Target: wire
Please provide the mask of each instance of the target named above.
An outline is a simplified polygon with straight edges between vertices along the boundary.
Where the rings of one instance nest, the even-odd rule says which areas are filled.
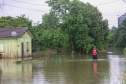
[[[29,2],[18,0],[12,0],[19,3],[23,3],[28,5],[37,6],[46,6],[48,5],[42,4],[37,4]],[[117,1],[113,0],[113,1],[100,4],[97,5],[102,5],[102,6],[115,3],[119,1],[120,0]],[[125,0],[124,1],[126,2]]]
[[[101,6],[102,6],[111,4],[116,3],[120,0],[116,1],[114,0],[112,1],[100,4],[97,4]]]
[[[5,6],[8,6],[16,8],[25,9],[34,11],[41,12],[45,12],[39,9],[29,8],[16,6],[16,5],[9,4],[5,4]]]
[[[24,7],[15,6],[17,5],[8,4],[4,4],[4,6],[8,6],[16,8],[25,9],[35,11],[40,12],[44,12],[42,10],[33,8],[26,7],[22,6]],[[101,4],[98,5],[105,5],[113,3],[111,2],[115,3],[112,1],[110,2],[105,3]],[[20,1],[24,3],[26,1]],[[121,12],[122,11],[119,11],[115,13]],[[15,0],[13,1],[18,1],[16,0]],[[115,1],[116,0],[114,0],[114,1]],[[32,4],[31,3],[31,5],[32,5]],[[37,4],[36,3],[36,5],[37,5]],[[39,5],[40,5],[40,4],[39,3]]]
[[[1,16],[4,15],[4,4],[5,6],[4,0],[1,0],[0,5]]]
[[[29,2],[18,0],[12,0],[19,3],[23,3],[28,5],[37,6],[46,6],[48,5],[42,4],[37,4]]]
[[[3,9],[4,4],[4,0],[2,0],[0,3],[0,9]]]

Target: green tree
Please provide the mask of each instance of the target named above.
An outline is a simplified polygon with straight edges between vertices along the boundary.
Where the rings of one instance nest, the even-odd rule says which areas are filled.
[[[58,26],[58,19],[54,13],[52,12],[48,13],[50,14],[45,14],[43,17],[42,22],[43,20],[43,23],[39,25],[42,26],[44,28],[57,28]]]
[[[116,39],[115,35],[116,37],[117,27],[111,27],[113,28],[109,30],[108,37],[107,37],[108,39],[108,43],[110,47],[113,47],[114,46],[116,41]]]
[[[65,31],[69,36],[69,44],[71,45],[71,49],[74,50],[79,51],[80,49],[84,49],[85,52],[88,53],[90,49],[94,46],[96,46],[100,49],[104,49],[107,42],[106,39],[107,39],[108,31],[108,25],[107,21],[102,19],[102,15],[101,14],[96,7],[93,6],[88,3],[86,4],[78,0],[49,0],[48,3],[51,8],[51,11],[49,12],[53,12],[59,20],[60,23],[59,23],[63,31]]]
[[[38,27],[34,27],[32,30],[33,38],[33,43],[34,45],[33,46],[34,50],[40,50],[48,48],[56,49],[67,48],[68,44],[68,35],[61,30],[60,28],[56,29],[55,30],[51,28],[47,29]]]
[[[32,21],[30,21],[27,17],[26,19],[25,15],[20,16],[14,17],[8,16],[4,17],[0,17],[0,27],[27,27],[31,28],[32,26]]]
[[[116,47],[125,48],[126,46],[125,42],[126,44],[126,18],[121,25],[119,27],[116,32],[114,36],[114,40],[115,44],[114,42],[115,46]]]

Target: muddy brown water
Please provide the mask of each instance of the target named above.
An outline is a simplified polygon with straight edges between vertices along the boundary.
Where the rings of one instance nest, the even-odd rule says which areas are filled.
[[[72,57],[56,55],[57,56],[45,57],[40,59],[36,59],[25,61],[21,63],[16,63],[12,60],[0,60],[0,84],[126,84],[126,58],[124,55],[112,52],[108,52],[106,56],[106,58],[99,58],[99,60],[98,61],[94,61],[90,58],[85,59],[85,58],[79,56],[77,57]]]

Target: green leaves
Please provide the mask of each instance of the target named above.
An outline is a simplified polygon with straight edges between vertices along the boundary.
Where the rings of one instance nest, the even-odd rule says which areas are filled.
[[[88,3],[86,3],[86,4],[78,0],[48,0],[47,2],[51,8],[50,12],[49,13],[44,15],[42,19],[42,23],[34,27],[31,26],[31,21],[24,16],[14,18],[10,17],[1,17],[0,20],[0,26],[15,26],[13,27],[22,26],[28,26],[33,35],[33,48],[39,50],[43,49],[44,48],[54,48],[56,49],[61,48],[65,48],[69,46],[69,49],[74,50],[80,52],[81,48],[83,51],[83,52],[88,53],[93,46],[95,46],[100,49],[104,49],[105,48],[107,43],[108,29],[108,22],[105,20],[103,20],[102,16],[98,9]]]
[[[25,15],[21,15],[23,16],[14,17],[8,16],[4,17],[0,17],[0,27],[30,27],[28,28],[32,27],[32,21],[30,21],[27,17],[26,19]]]
[[[54,13],[48,13],[50,14],[45,14],[43,17],[43,23],[42,24],[43,28],[57,28],[57,27],[59,23],[58,24],[59,20]]]
[[[114,41],[115,47],[125,48],[126,46],[126,18],[123,22],[115,32],[114,37]]]
[[[78,0],[49,0],[48,3],[51,8],[51,9],[50,13],[54,13],[58,20],[59,21],[61,21],[61,23],[58,23],[58,28],[60,27],[62,30],[63,31],[67,33],[69,37],[69,44],[71,49],[77,51],[78,51],[83,48],[84,49],[86,53],[88,53],[90,49],[94,46],[96,46],[100,49],[106,48],[105,47],[107,43],[107,40],[106,40],[108,33],[108,25],[107,21],[102,19],[102,15],[101,14],[96,7],[93,6],[88,3],[86,4]]]
[[[60,27],[59,29],[55,29],[55,30],[50,28],[48,29],[39,28],[39,29],[38,31],[36,27],[33,33],[34,33],[34,39],[33,43],[37,45],[34,46],[38,45],[38,48],[41,48],[38,50],[40,50],[44,48],[53,48],[54,49],[63,48],[67,47],[68,41],[68,35],[62,31],[61,31]]]

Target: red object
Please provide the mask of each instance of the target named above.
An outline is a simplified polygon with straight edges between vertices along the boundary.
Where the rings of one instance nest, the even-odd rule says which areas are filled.
[[[92,56],[96,56],[97,55],[97,51],[95,47],[92,51]]]

